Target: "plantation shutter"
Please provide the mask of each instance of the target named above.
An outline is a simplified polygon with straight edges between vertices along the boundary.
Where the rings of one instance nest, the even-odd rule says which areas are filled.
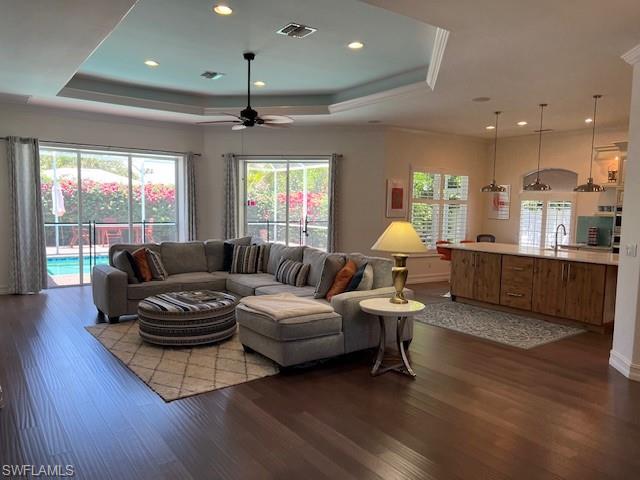
[[[542,236],[542,222],[544,202],[537,200],[525,200],[521,201],[520,218],[519,245],[533,247],[540,247]]]
[[[564,200],[547,201],[545,243],[545,247],[549,248],[555,246],[555,235],[556,229],[561,223],[565,226],[567,235],[570,239],[571,231],[571,224],[573,209],[572,201]],[[558,243],[561,243],[560,238]]]

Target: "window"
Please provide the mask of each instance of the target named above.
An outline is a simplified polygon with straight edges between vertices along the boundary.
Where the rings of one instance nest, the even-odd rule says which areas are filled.
[[[266,241],[279,242],[288,245],[306,245],[326,250],[328,245],[329,195],[329,157],[310,158],[280,157],[273,159],[254,157],[240,157],[241,180],[240,178],[241,223],[244,234],[259,237]]]
[[[465,239],[467,230],[467,223],[469,176],[423,172],[412,172],[412,189],[411,222],[421,238],[429,248],[434,249],[438,240],[447,240],[453,242],[458,242]]]
[[[573,217],[573,208],[574,204],[573,199],[552,199],[547,197],[539,199],[525,199],[521,200],[520,217],[519,244],[525,246],[541,248],[551,248],[555,246],[555,233],[558,225],[563,224],[566,229],[568,238],[571,238]]]
[[[178,171],[182,161],[182,156],[120,151],[104,151],[68,146],[44,146],[40,147],[40,168],[47,255],[47,267],[50,286],[76,285],[90,283],[91,266],[95,264],[107,263],[109,246],[115,243],[133,243],[158,242],[179,239]]]

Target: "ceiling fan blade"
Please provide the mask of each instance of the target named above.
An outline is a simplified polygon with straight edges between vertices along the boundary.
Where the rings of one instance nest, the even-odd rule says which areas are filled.
[[[232,130],[242,130],[248,128],[243,124],[239,124],[232,126]]]
[[[285,129],[289,128],[289,124],[287,124],[269,123],[265,122],[266,123],[256,124],[260,127],[268,128]]]
[[[241,120],[231,119],[227,120],[221,120],[202,122],[198,122],[195,124],[200,125],[220,125],[237,124],[241,123]]]
[[[275,124],[287,124],[292,123],[295,121],[293,119],[287,116],[275,115],[264,115],[260,117],[260,118],[266,122],[264,123]]]

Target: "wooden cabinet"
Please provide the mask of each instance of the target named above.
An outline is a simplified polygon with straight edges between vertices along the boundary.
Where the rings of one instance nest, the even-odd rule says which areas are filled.
[[[564,276],[565,262],[557,260],[535,259],[534,263],[532,311],[553,316],[563,316],[564,311],[565,295]]]
[[[490,253],[454,250],[452,256],[451,292],[453,296],[458,296],[488,303],[499,303],[500,293],[501,255]]]
[[[532,302],[533,276],[534,262],[533,258],[508,255],[503,255],[502,262],[502,268],[500,298],[500,304],[505,306],[527,310],[531,310]]]
[[[571,319],[592,324],[601,325],[603,322],[603,314],[605,290],[605,275],[606,267],[603,265],[573,262],[567,262],[566,277],[565,317]]]
[[[473,298],[479,301],[497,304],[500,302],[501,266],[502,255],[490,253],[479,253],[476,253],[476,264],[474,272],[474,294]]]
[[[455,248],[452,252],[451,291],[454,301],[458,296],[461,301],[469,300],[489,304],[498,304],[504,307],[539,313],[546,316],[572,320],[595,326],[601,329],[614,321],[617,274],[617,266],[564,260],[553,258],[542,258],[510,254],[482,252]]]
[[[473,274],[475,266],[475,252],[456,250],[452,251],[451,276],[451,295],[467,298],[473,298],[474,282]]]
[[[604,265],[543,259],[536,259],[534,272],[533,287],[532,310],[539,313],[565,318],[602,326],[605,294],[605,277],[606,269]]]

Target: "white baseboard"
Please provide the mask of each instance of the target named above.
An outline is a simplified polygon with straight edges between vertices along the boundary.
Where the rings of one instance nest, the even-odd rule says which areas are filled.
[[[0,295],[8,295],[9,293],[9,289],[8,285],[0,285]]]
[[[406,283],[410,285],[412,284],[427,283],[449,281],[450,276],[449,273],[428,273],[425,274],[410,275]]]
[[[640,364],[635,364],[625,357],[619,353],[611,349],[610,353],[609,364],[621,373],[626,377],[632,380],[640,381]]]

